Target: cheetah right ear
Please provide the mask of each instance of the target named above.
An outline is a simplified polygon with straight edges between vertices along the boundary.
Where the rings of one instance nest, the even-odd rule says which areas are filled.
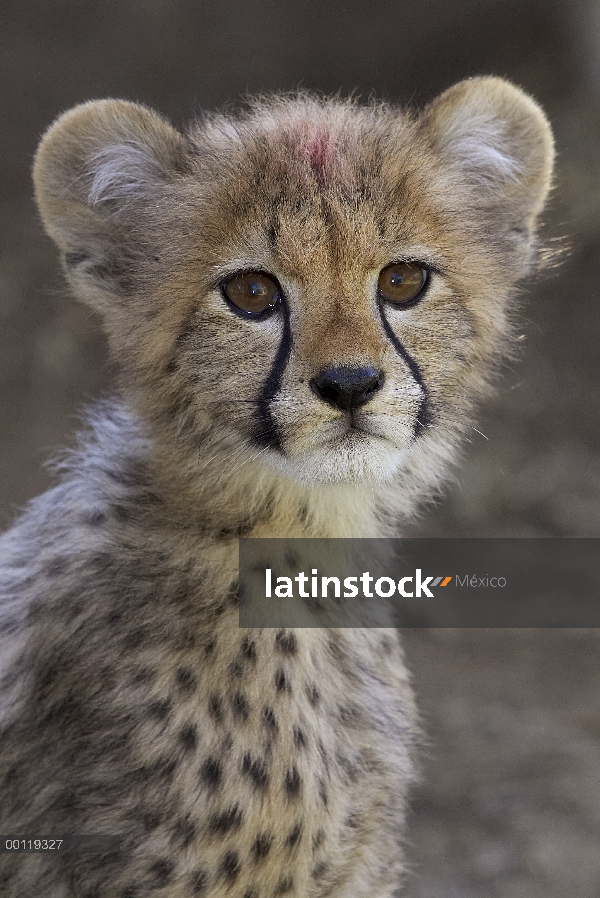
[[[527,269],[535,236],[536,220],[544,205],[551,185],[554,154],[552,131],[544,113],[535,101],[514,85],[498,77],[475,77],[458,83],[439,96],[423,113],[421,124],[437,152],[456,178],[472,187],[476,204],[483,213],[490,213],[487,218],[490,228],[498,227],[507,236],[517,255],[514,265],[517,269],[519,256],[523,270]]]
[[[36,200],[45,229],[60,249],[69,279],[80,294],[102,312],[111,296],[126,293],[135,276],[136,260],[151,251],[144,243],[148,238],[141,223],[144,205],[156,197],[157,189],[186,170],[187,145],[184,137],[159,115],[142,105],[118,100],[103,100],[84,103],[63,114],[46,132],[36,154],[33,172]]]

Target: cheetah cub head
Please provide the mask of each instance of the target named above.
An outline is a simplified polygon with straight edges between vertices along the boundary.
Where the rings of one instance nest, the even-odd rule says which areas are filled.
[[[194,458],[237,457],[252,472],[270,470],[300,483],[386,482],[401,471],[426,481],[439,477],[468,421],[473,400],[484,388],[493,363],[510,343],[509,299],[515,286],[535,265],[535,226],[550,186],[554,150],[550,128],[540,108],[517,88],[498,78],[477,78],[456,84],[417,116],[382,104],[361,105],[305,95],[260,99],[237,118],[215,115],[196,122],[184,135],[145,106],[113,100],[86,103],[61,116],[44,137],[35,162],[36,195],[46,229],[59,246],[71,286],[104,316],[113,354],[122,371],[123,388],[136,409]]]

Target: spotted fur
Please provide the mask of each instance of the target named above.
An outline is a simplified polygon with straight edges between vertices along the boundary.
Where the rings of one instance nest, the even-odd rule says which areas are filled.
[[[510,303],[516,285],[536,264],[535,226],[551,182],[552,138],[543,114],[532,100],[502,80],[483,77],[455,85],[418,116],[385,106],[301,96],[260,99],[237,118],[214,116],[197,122],[183,135],[146,107],[114,100],[86,103],[60,117],[43,138],[34,166],[36,196],[45,228],[58,245],[72,290],[102,313],[120,375],[118,399],[98,405],[57,486],[35,501],[1,542],[0,745],[0,832],[20,834],[119,834],[123,843],[119,854],[65,856],[0,854],[0,893],[7,898],[41,895],[51,898],[237,898],[389,896],[399,883],[407,791],[414,778],[415,708],[396,632],[390,630],[240,630],[237,623],[237,544],[240,536],[388,536],[440,487],[494,364],[510,347]],[[220,286],[224,279],[245,270],[268,272],[280,285],[281,301],[272,314],[255,321],[231,309]],[[311,385],[318,373],[335,365],[344,372],[375,365],[379,380],[368,402],[348,412],[331,405]],[[376,293],[379,272],[393,261],[418,262],[429,270],[423,299],[409,308],[393,308]]]

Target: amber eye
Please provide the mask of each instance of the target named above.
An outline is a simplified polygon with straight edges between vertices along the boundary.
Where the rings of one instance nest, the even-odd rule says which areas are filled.
[[[399,262],[390,264],[380,272],[378,283],[378,290],[381,297],[392,304],[403,305],[415,300],[427,282],[427,270],[416,263],[410,262]]]
[[[232,276],[221,284],[225,296],[235,308],[251,316],[259,316],[275,308],[281,300],[281,293],[280,288],[276,280],[268,274],[261,272],[246,272]]]

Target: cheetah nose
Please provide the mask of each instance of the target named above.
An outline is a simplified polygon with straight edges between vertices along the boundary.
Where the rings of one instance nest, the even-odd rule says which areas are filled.
[[[363,405],[370,401],[378,390],[382,387],[384,379],[383,371],[378,371],[371,367],[360,367],[340,366],[323,368],[310,382],[311,389],[326,403],[343,411],[348,411]]]

